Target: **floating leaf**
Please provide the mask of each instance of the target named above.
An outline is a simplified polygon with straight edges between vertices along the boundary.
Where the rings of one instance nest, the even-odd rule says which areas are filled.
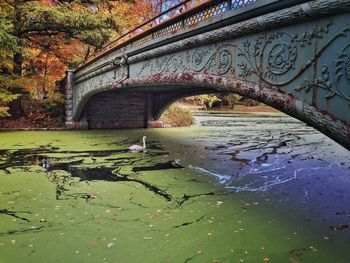
[[[313,252],[317,252],[318,251],[315,247],[311,246],[309,247]]]

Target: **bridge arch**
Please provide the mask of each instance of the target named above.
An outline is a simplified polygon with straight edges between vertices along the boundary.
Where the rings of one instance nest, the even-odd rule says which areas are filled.
[[[137,124],[120,126],[145,127],[152,121],[156,120],[169,103],[181,97],[205,93],[232,92],[251,98],[271,106],[312,126],[350,149],[350,62],[350,0],[296,0],[290,1],[268,0],[258,0],[249,5],[245,3],[239,8],[226,0],[211,0],[168,21],[134,36],[130,35],[123,36],[83,63],[78,68],[67,75],[66,94],[66,127],[75,128],[90,125],[91,128],[118,127],[116,119],[123,124],[127,123],[127,119],[123,120],[123,115],[110,113],[124,110],[125,114],[135,113],[142,108],[137,117]],[[95,117],[95,124],[105,119],[103,124],[94,127],[87,113],[91,106],[90,117]],[[128,109],[127,99],[135,100],[133,109]],[[108,110],[108,104],[114,105],[114,110]],[[102,115],[110,115],[111,122]],[[218,13],[211,11],[218,9],[222,10]],[[131,96],[123,97],[127,91]]]

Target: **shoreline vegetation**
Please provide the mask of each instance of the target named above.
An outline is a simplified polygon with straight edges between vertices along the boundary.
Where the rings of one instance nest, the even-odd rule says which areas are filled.
[[[166,109],[163,113],[160,119],[164,128],[179,127],[185,127],[195,124],[194,112],[208,111],[215,112],[221,112],[239,114],[278,113],[279,111],[273,108],[253,100],[234,94],[221,96],[219,95],[205,95],[189,97],[179,100]],[[5,117],[0,117],[0,130],[62,130],[66,129],[64,125],[64,110],[59,104],[55,105],[48,103],[38,101],[34,102],[29,99],[25,99],[18,102],[17,107],[13,107],[15,114]]]
[[[214,112],[220,112],[240,114],[248,114],[250,113],[255,114],[262,113],[266,114],[271,113],[279,113],[281,112],[269,106],[262,104],[252,106],[242,105],[236,105],[233,107],[224,106],[220,107],[215,107],[208,109],[202,106],[185,103],[175,103],[165,110],[160,119],[163,123],[163,128],[184,127],[190,126],[195,124],[195,119],[193,115],[194,112],[205,112],[209,111]]]
[[[259,114],[280,113],[278,110],[263,104],[254,101],[247,105],[245,104],[224,105],[216,104],[207,104],[202,101],[197,101],[201,99],[192,97],[186,101],[179,101],[173,104],[164,111],[160,119],[163,124],[163,128],[183,127],[187,127],[195,124],[195,120],[194,116],[195,112],[221,112],[239,114]],[[30,114],[33,109],[32,105],[26,105],[24,102],[24,113],[18,118],[14,118],[8,117],[4,118],[0,118],[0,130],[44,130],[62,130],[66,129],[64,125],[63,116],[63,112],[56,109],[50,111],[56,112],[54,116],[48,114],[47,111],[38,106],[37,105],[36,114]],[[31,110],[28,115],[26,108],[30,108]]]
[[[263,104],[251,106],[243,105],[234,105],[234,107],[228,106],[214,107],[207,109],[202,105],[195,105],[191,103],[181,102],[175,103],[165,110],[160,119],[163,123],[163,128],[183,127],[187,127],[195,124],[195,119],[192,113],[199,112],[205,112],[209,111],[214,112],[220,112],[240,114],[276,113],[280,113],[278,110]],[[21,130],[62,130],[66,129],[64,126],[63,121],[58,122],[39,120],[33,121],[31,118],[21,117],[19,119],[5,118],[0,118],[0,130],[14,130],[12,131]]]

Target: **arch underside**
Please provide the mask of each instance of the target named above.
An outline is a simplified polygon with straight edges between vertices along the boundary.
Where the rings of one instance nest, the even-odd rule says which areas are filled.
[[[156,74],[144,77],[128,79],[119,84],[117,89],[112,85],[107,85],[101,89],[102,93],[95,93],[87,94],[77,107],[82,114],[74,118],[78,120],[85,117],[89,123],[89,128],[134,128],[147,127],[147,121],[158,119],[165,108],[173,102],[181,98],[194,95],[218,93],[235,93],[261,102],[281,111],[306,123],[333,139],[350,150],[350,128],[348,123],[303,101],[296,98],[291,94],[286,93],[282,90],[273,87],[240,80],[223,76],[216,76],[204,74],[188,73],[166,73],[164,74]],[[121,121],[107,124],[108,120],[103,124],[99,125],[93,124],[94,120],[103,119],[107,112],[112,116]],[[95,114],[99,109],[100,111],[93,119],[91,113]],[[96,98],[101,101],[96,104]],[[117,124],[124,123],[124,125]]]

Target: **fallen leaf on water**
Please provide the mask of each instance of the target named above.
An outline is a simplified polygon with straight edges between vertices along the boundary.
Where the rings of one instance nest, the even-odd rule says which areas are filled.
[[[104,211],[107,213],[110,213],[111,211],[112,210],[108,209]]]
[[[266,263],[270,262],[270,261],[269,257],[264,257],[263,262]]]
[[[309,247],[313,252],[317,252],[318,250],[314,247],[313,246],[309,246]]]
[[[217,201],[216,205],[219,206],[223,204],[223,201]]]
[[[14,246],[16,244],[16,240],[12,240],[10,241]]]
[[[153,239],[153,237],[144,237],[144,240],[149,240]]]
[[[115,244],[113,243],[108,243],[107,247],[110,248]]]

